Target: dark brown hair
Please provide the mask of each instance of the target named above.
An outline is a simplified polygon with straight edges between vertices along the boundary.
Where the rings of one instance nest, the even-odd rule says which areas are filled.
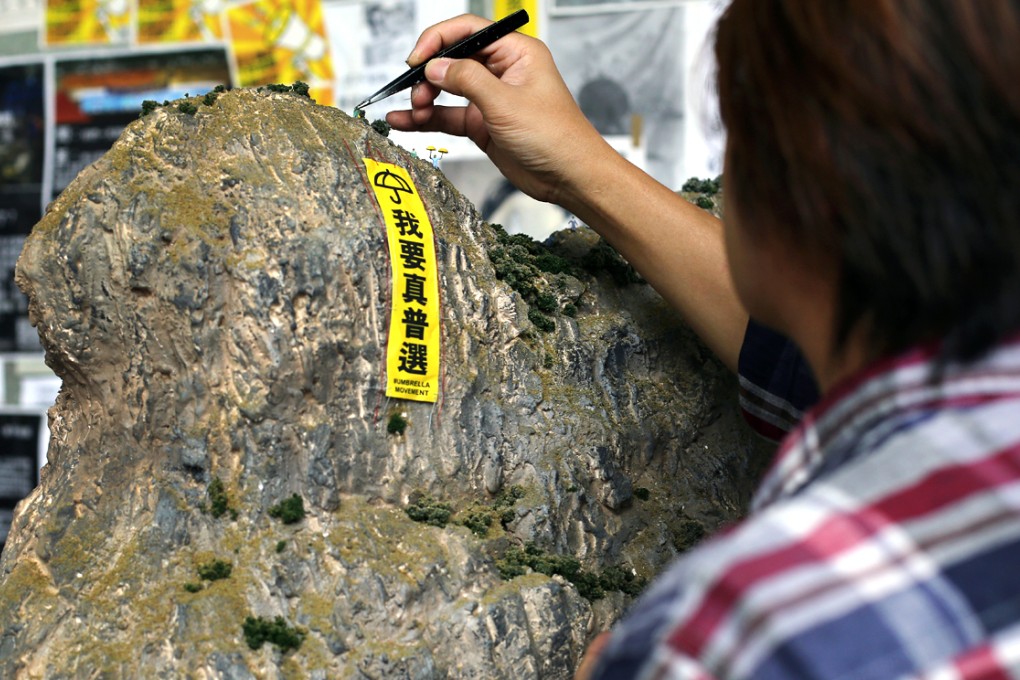
[[[941,340],[943,359],[971,360],[1020,328],[1020,0],[734,0],[718,24],[716,39],[720,109],[728,140],[727,190],[749,233],[764,229],[802,245],[806,253],[831,253],[840,268],[836,336],[839,344],[863,321],[873,354],[889,354],[921,342]]]

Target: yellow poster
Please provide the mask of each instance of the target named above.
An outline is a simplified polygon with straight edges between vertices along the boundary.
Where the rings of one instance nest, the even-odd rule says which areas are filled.
[[[391,313],[387,354],[387,396],[425,402],[437,402],[439,391],[440,361],[440,330],[438,272],[432,225],[411,177],[402,167],[365,158],[367,172],[386,225],[392,275]]]
[[[498,20],[507,16],[515,11],[522,9],[527,10],[530,19],[529,23],[522,27],[519,32],[529,35],[533,37],[538,37],[539,8],[539,4],[538,0],[493,0],[493,19]]]
[[[138,42],[144,44],[157,43],[202,42],[220,40],[222,36],[220,13],[222,3],[218,0],[137,0],[138,12]]]
[[[308,82],[314,88],[332,81],[333,73],[321,2],[317,0],[258,0],[252,3],[231,7],[226,12],[230,46],[235,63],[236,83],[243,87],[278,83],[289,84],[298,81]],[[331,101],[322,101],[316,98],[319,103],[331,104]]]
[[[129,41],[132,20],[130,0],[45,0],[45,27],[44,40],[46,45],[74,45],[123,43]]]

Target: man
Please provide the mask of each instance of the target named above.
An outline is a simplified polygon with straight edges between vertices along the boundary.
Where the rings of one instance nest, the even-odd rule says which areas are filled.
[[[542,43],[515,34],[494,44],[473,61],[434,60],[412,98],[412,110],[389,115],[394,128],[442,130],[471,137],[524,192],[563,205],[606,237],[679,311],[729,366],[741,369],[746,405],[780,431],[797,419],[812,373],[823,396],[784,441],[744,523],[686,555],[658,579],[590,656],[583,672],[601,678],[996,678],[1020,675],[1020,325],[1020,32],[1020,0],[734,0],[720,21],[716,38],[720,108],[727,130],[725,227],[721,227],[615,155],[579,114]],[[485,20],[462,16],[425,31],[410,58],[413,64],[483,25]],[[468,97],[466,108],[440,108],[432,104],[440,88]],[[801,352],[771,335],[750,317],[790,338]],[[541,101],[542,120],[530,119]]]

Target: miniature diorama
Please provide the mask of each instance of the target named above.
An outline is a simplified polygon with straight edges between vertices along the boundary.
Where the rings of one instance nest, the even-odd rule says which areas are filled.
[[[741,513],[764,459],[736,412],[733,380],[661,299],[597,235],[583,227],[560,232],[543,244],[486,223],[440,172],[354,117],[311,101],[301,86],[223,91],[147,106],[104,157],[84,170],[51,206],[27,240],[16,271],[51,367],[64,383],[51,413],[48,461],[35,491],[19,505],[0,564],[0,677],[402,677],[571,677],[591,636],[611,624],[669,560]],[[432,403],[386,397],[387,341],[395,300],[390,284],[394,258],[416,266],[411,251],[392,253],[376,190],[403,200],[414,188],[433,227],[439,302],[438,398]],[[369,176],[367,160],[398,166],[405,175]],[[407,237],[419,224],[407,212],[398,215]]]

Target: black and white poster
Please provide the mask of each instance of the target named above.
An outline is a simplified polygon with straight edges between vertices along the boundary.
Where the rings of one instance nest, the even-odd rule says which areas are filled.
[[[405,62],[418,37],[417,0],[362,0],[358,2],[332,3],[324,5],[324,13],[331,44],[332,56],[336,80],[336,99],[338,107],[349,110],[408,68]]]
[[[558,16],[551,20],[548,44],[568,86],[585,114],[604,136],[630,135],[636,116],[640,118],[643,131],[647,171],[666,186],[678,186],[677,159],[683,153],[685,114],[684,10],[681,6],[662,9],[618,13]]]

